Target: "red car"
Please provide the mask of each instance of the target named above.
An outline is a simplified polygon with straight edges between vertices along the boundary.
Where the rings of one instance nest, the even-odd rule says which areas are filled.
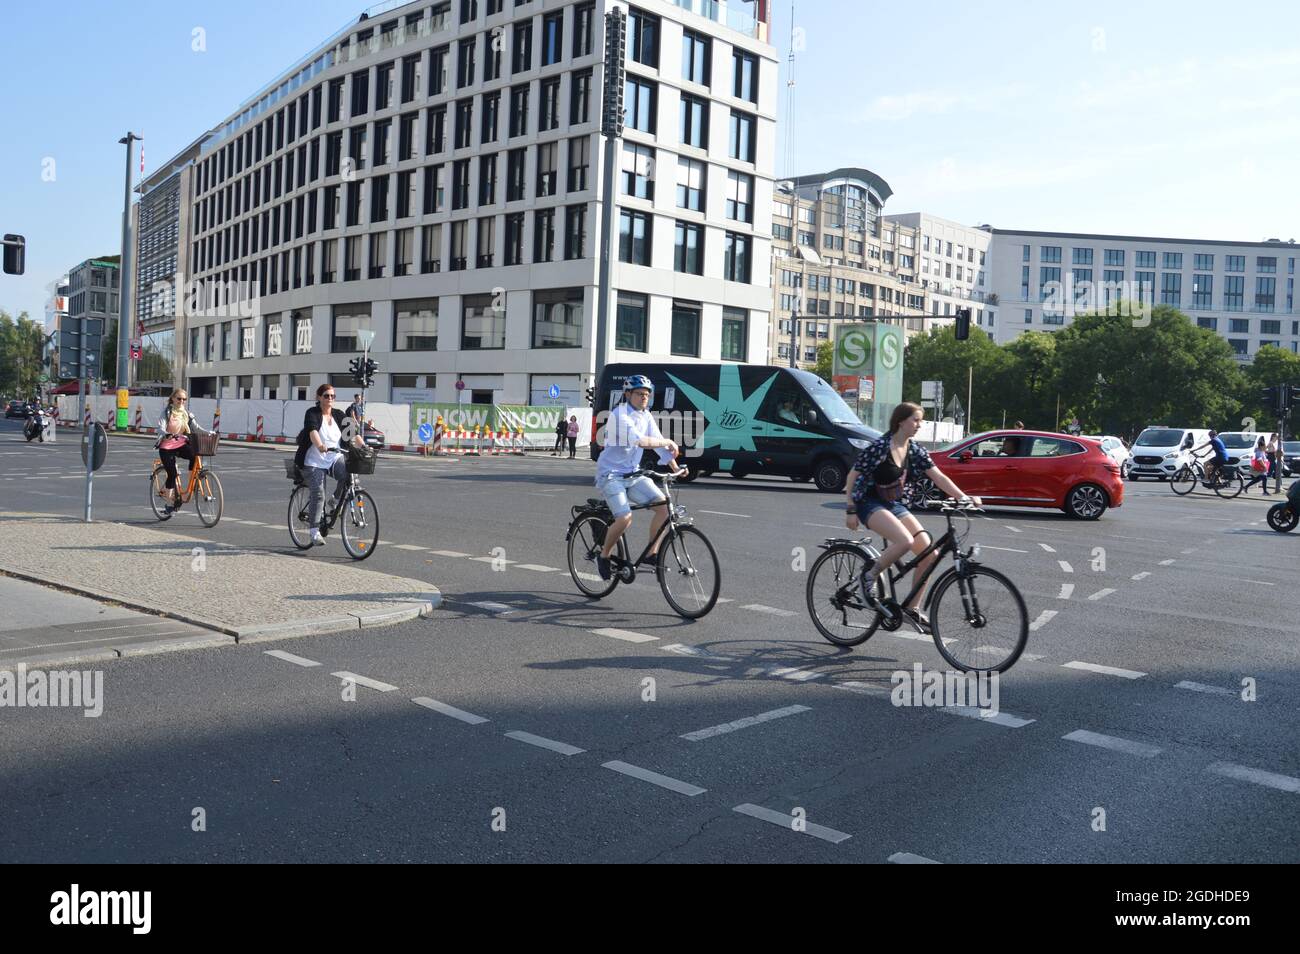
[[[1021,430],[1000,430],[973,435],[941,451],[931,451],[935,464],[968,494],[981,497],[987,504],[1057,508],[1078,519],[1096,520],[1108,507],[1122,506],[1124,487],[1119,467],[1094,440],[1058,433]]]

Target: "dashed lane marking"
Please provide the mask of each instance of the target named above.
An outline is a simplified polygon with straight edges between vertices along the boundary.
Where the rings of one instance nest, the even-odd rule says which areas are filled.
[[[582,753],[586,750],[564,743],[517,730],[505,732],[506,737],[538,747],[550,750],[566,756],[570,756]]]
[[[517,565],[517,568],[527,570],[538,572],[559,572],[558,568],[543,565],[531,564],[524,564],[522,563]]]
[[[322,665],[321,663],[281,650],[264,651],[266,655],[306,668],[316,667]]]
[[[510,565],[516,562],[508,559],[489,556],[483,556],[481,557],[471,557],[471,562],[479,562],[502,565]]]
[[[1036,631],[1046,624],[1057,615],[1057,611],[1047,610],[1043,610],[1039,615],[1030,625],[1030,631]]]
[[[776,616],[789,617],[797,615],[793,612],[789,611],[767,606],[760,604],[748,604],[739,608]]]
[[[1213,763],[1205,769],[1206,773],[1249,782],[1292,793],[1300,793],[1300,779],[1228,762],[1221,761]]]
[[[738,514],[734,513],[705,510],[701,510],[698,512],[714,515],[718,515],[741,518],[747,519],[751,519],[751,515]]]
[[[1216,695],[1233,696],[1237,695],[1236,691],[1231,689],[1184,680],[1176,684],[1174,688],[1187,690]]]
[[[1159,561],[1159,565],[1164,566],[1173,565],[1176,561],[1173,559],[1167,559],[1165,560]]]
[[[810,707],[799,705],[794,705],[772,710],[748,717],[684,734],[679,737],[691,741],[698,741],[733,732],[769,721],[789,716],[803,712],[810,711]]]
[[[398,687],[393,685],[345,671],[331,673],[335,678],[381,692],[397,691]]]
[[[1146,673],[1126,669],[1079,661],[1072,661],[1064,664],[1062,667],[1114,676],[1133,680],[1145,677]]]
[[[1087,600],[1095,601],[1103,598],[1117,591],[1113,588],[1104,588],[1089,596]]]
[[[986,544],[981,544],[981,549],[996,550],[1004,552],[1022,553],[1027,553],[1030,551],[1019,549],[993,546]]]
[[[1054,548],[1044,543],[1037,544],[1046,552],[1055,553],[1056,551]]]
[[[428,697],[417,697],[410,700],[416,704],[431,710],[472,725],[487,723],[488,719],[465,711]]]
[[[1151,575],[1150,572],[1144,571],[1131,576],[1131,580],[1135,581],[1139,581]]]
[[[1013,728],[1018,728],[1031,724],[1037,720],[1018,717],[1006,712],[984,709],[974,706],[941,706],[938,711],[950,714],[972,718],[982,722]]]
[[[839,683],[830,683],[831,688],[853,692],[858,694],[887,697],[891,695],[891,689],[883,686],[878,686],[855,681]]]
[[[1064,573],[1073,573],[1073,569],[1070,563],[1062,560],[1057,562]]]
[[[610,762],[602,763],[602,767],[690,797],[697,796],[706,792],[707,790],[689,783],[624,762],[615,760]]]
[[[912,632],[905,632],[900,630],[888,634],[894,637],[932,643],[934,636]],[[957,641],[956,638],[943,638],[943,643],[945,646]]]
[[[1158,755],[1162,750],[1158,747],[1134,741],[1084,730],[1076,730],[1063,736],[1064,740],[1074,741],[1141,757],[1150,758]]]
[[[1181,555],[1185,555],[1193,553],[1197,551],[1197,548],[1190,548],[1179,551]]]
[[[888,857],[887,862],[897,864],[940,864],[942,863],[916,854],[901,852],[896,852]]]
[[[1239,582],[1245,582],[1260,585],[1267,585],[1271,586],[1276,585],[1276,583],[1245,578],[1221,577],[1219,578],[1222,579]]]
[[[394,544],[392,548],[407,551],[426,551],[428,548],[422,546],[409,544]]]
[[[658,638],[650,635],[613,628],[602,628],[604,629],[591,630],[592,634],[618,639],[624,641],[635,643],[640,643],[659,640]]]
[[[1066,583],[1061,585],[1061,589],[1057,599],[1068,600],[1071,596],[1076,585],[1070,583]]]
[[[1004,527],[1009,531],[1016,533],[1021,533],[1024,531],[1009,525]]]
[[[1005,654],[1006,650],[1005,646],[1000,647],[994,646],[983,646],[976,649],[976,653],[1001,653]],[[1042,654],[1021,653],[1020,659],[1031,661],[1039,661],[1045,658]]]
[[[430,550],[435,555],[453,558],[464,558],[470,556],[470,554],[451,550]]]
[[[849,834],[821,825],[804,821],[797,829],[794,825],[795,817],[749,803],[744,803],[733,808],[735,812],[768,822],[797,833],[804,834],[837,844],[850,838]]]

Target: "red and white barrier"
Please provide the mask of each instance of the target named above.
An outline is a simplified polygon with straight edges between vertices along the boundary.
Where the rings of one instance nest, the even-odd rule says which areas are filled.
[[[262,415],[257,415],[256,424],[256,441],[260,443],[265,441],[264,430],[264,419]]]

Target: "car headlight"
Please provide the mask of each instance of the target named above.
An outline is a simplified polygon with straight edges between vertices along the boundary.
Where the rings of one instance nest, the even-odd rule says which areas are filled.
[[[1176,453],[1171,453],[1164,455],[1164,460],[1176,459],[1179,455]]]
[[[870,442],[869,440],[863,439],[849,438],[849,443],[857,449],[862,450],[867,448]]]

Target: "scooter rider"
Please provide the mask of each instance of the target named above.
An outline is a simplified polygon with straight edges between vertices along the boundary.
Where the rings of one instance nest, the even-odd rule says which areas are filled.
[[[669,466],[674,474],[684,474],[687,470],[675,462],[680,450],[676,443],[663,437],[653,417],[647,410],[653,395],[653,384],[647,376],[637,374],[627,377],[623,389],[626,401],[613,409],[606,422],[604,447],[598,459],[595,484],[610,507],[614,520],[606,532],[602,551],[597,559],[597,570],[604,581],[612,578],[610,558],[619,540],[632,522],[631,504],[654,504],[650,537],[653,542],[668,516],[666,500],[654,482],[645,476],[629,479],[628,475],[639,468],[644,449],[656,449],[661,463]],[[645,562],[652,565],[657,562],[657,548],[647,553]]]

